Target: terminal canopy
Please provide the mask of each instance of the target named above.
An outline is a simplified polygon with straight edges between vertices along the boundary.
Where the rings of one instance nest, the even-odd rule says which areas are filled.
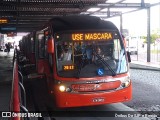
[[[158,4],[160,4],[160,0],[0,0],[0,18],[7,19],[8,21],[1,24],[0,28],[15,28],[17,32],[30,32],[40,27],[44,24],[50,19],[56,16],[80,15],[86,15],[97,16],[103,18],[107,18],[138,10],[150,7],[151,6]],[[0,33],[3,33],[8,32],[1,29],[0,29]]]

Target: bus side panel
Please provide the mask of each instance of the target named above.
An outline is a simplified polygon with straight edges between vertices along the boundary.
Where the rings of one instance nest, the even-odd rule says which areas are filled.
[[[31,64],[35,64],[35,53],[31,53],[30,58],[30,62]]]
[[[44,72],[46,76],[46,80],[48,88],[46,89],[50,90],[48,92],[50,93],[53,89],[52,90],[53,82],[53,76],[51,72],[51,69],[48,63],[48,60],[44,60]]]
[[[38,59],[37,64],[37,71],[39,74],[43,74],[44,72],[44,60],[42,59]]]

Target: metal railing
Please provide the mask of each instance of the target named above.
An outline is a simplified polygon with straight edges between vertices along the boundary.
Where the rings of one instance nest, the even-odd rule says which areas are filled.
[[[14,64],[13,73],[12,90],[11,94],[10,107],[10,111],[12,112],[19,113],[23,112],[24,113],[28,113],[28,111],[26,107],[26,94],[25,89],[23,84],[24,82],[23,83],[24,78],[20,71],[18,71],[18,64],[17,55],[17,51],[16,49],[14,55],[13,60]],[[11,117],[10,120],[17,120],[21,119],[20,116],[16,116],[18,117]],[[28,117],[22,119],[29,120],[31,119]]]

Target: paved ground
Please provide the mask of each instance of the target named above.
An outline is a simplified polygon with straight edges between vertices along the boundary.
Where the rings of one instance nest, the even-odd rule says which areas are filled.
[[[12,73],[12,63],[13,53],[13,49],[12,52],[8,53],[4,52],[0,52],[0,112],[3,111],[9,111],[10,98],[11,94],[10,95],[11,91],[11,83],[13,74]]]
[[[140,70],[132,69],[131,72],[131,77],[133,85],[133,99],[130,103],[129,101],[130,106],[133,106],[135,108],[136,105],[138,107],[135,109],[140,109],[144,107],[160,106],[160,75],[160,71]]]
[[[11,96],[10,94],[11,92],[11,84],[7,84],[9,83],[5,84],[0,84],[0,112],[3,111],[9,111],[10,95]]]
[[[13,68],[12,63],[13,55],[13,51],[12,49],[10,53],[4,52],[0,52],[0,83],[6,81],[11,81],[12,79],[12,75],[13,69],[12,71]]]
[[[160,117],[160,71],[148,70],[135,69],[131,69],[131,77],[133,85],[133,97],[132,101],[125,103],[123,103],[130,107],[138,111],[142,111],[149,114],[159,114]]]

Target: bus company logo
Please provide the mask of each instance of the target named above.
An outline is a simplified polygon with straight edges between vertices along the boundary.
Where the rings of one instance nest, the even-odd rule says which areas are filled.
[[[2,112],[2,117],[42,117],[41,113],[23,113],[9,112]]]

